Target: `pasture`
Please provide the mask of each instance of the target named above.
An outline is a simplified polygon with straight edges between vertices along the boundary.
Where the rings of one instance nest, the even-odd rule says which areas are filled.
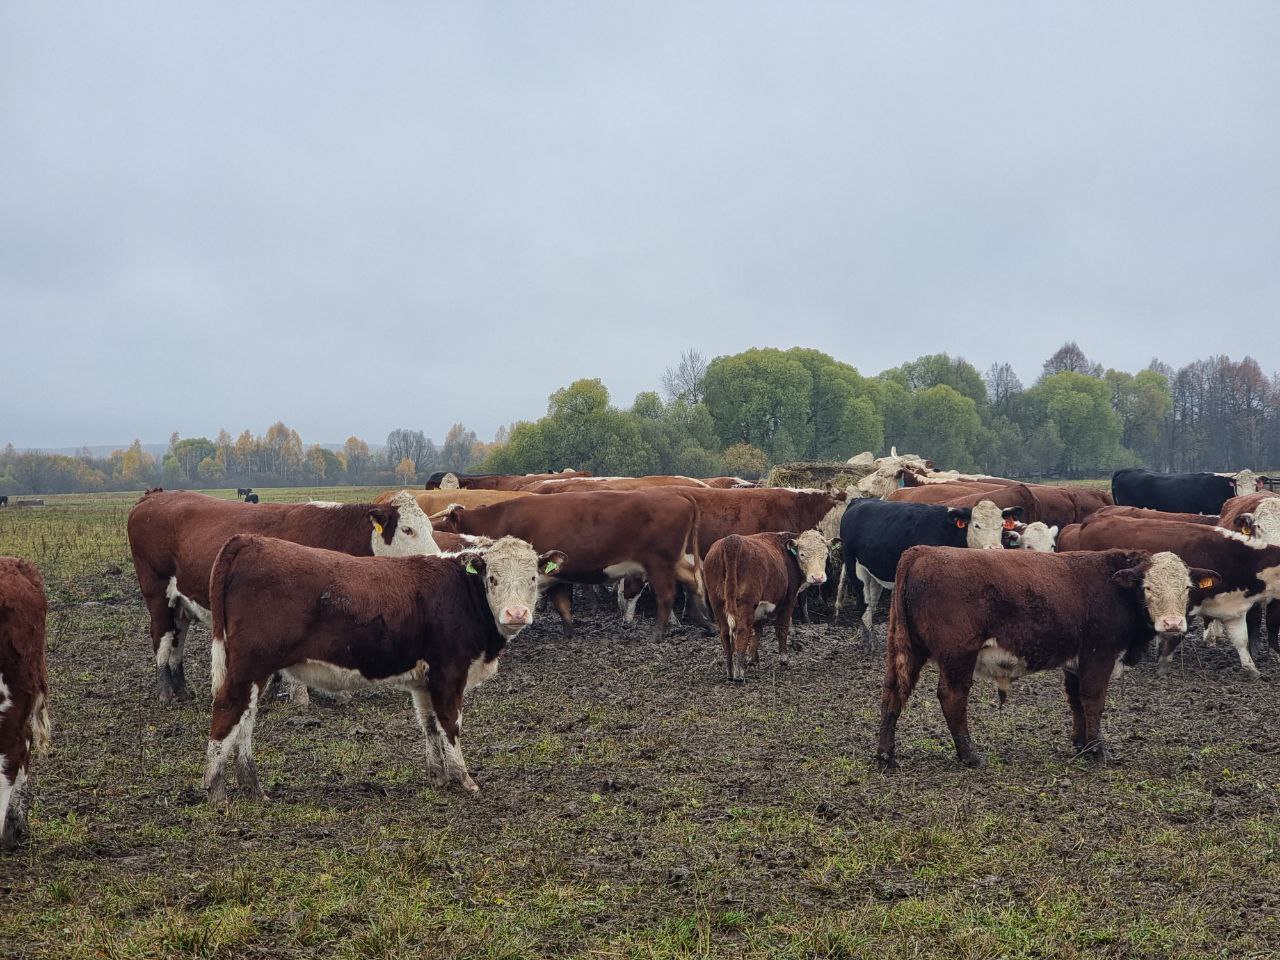
[[[187,673],[197,699],[174,707],[156,702],[153,660],[123,528],[135,495],[47,497],[48,507],[0,511],[0,552],[33,559],[47,576],[54,752],[36,767],[31,843],[0,860],[0,957],[825,957],[1269,957],[1280,950],[1280,746],[1273,731],[1280,708],[1280,661],[1260,650],[1261,681],[1244,681],[1231,650],[1189,638],[1171,675],[1157,679],[1149,660],[1112,687],[1103,724],[1120,760],[1104,768],[1073,758],[1060,673],[1019,680],[1002,711],[990,681],[975,684],[971,722],[990,765],[976,772],[957,765],[927,670],[899,726],[901,770],[885,775],[870,764],[879,717],[883,624],[867,644],[815,603],[815,623],[794,628],[805,648],[779,671],[769,629],[761,645],[762,664],[741,688],[726,682],[716,639],[676,629],[659,645],[580,591],[578,639],[563,641],[555,615],[543,610],[503,657],[500,673],[470,696],[462,741],[482,794],[475,800],[426,786],[420,737],[405,694],[358,694],[347,706],[316,699],[307,713],[276,700],[261,718],[254,741],[268,802],[234,799],[226,812],[209,806],[199,788],[209,719],[207,629],[193,630]],[[369,490],[261,491],[264,499],[363,499]]]

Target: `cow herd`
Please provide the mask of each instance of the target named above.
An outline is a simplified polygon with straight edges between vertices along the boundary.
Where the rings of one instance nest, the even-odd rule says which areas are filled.
[[[425,740],[427,773],[435,784],[477,793],[460,745],[466,692],[495,673],[504,648],[529,624],[543,595],[572,639],[574,587],[613,589],[626,619],[633,619],[641,592],[651,591],[656,609],[651,636],[661,640],[683,594],[683,615],[719,638],[729,680],[746,681],[766,622],[775,624],[779,662],[788,663],[793,612],[813,594],[829,589],[829,566],[840,568],[834,609],[853,598],[859,631],[869,639],[881,594],[891,591],[877,761],[894,767],[896,722],[927,661],[937,662],[939,700],[961,762],[982,763],[968,731],[966,704],[975,675],[994,679],[1002,702],[1013,680],[1032,672],[1061,667],[1078,751],[1105,758],[1100,721],[1108,682],[1158,638],[1163,668],[1199,613],[1211,633],[1226,634],[1247,674],[1258,675],[1248,647],[1266,608],[1266,635],[1275,649],[1280,628],[1280,499],[1253,473],[1164,475],[1126,469],[1115,473],[1112,492],[939,472],[923,461],[886,457],[856,487],[817,489],[762,488],[735,477],[596,477],[581,471],[519,476],[436,474],[422,491],[390,491],[369,504],[267,503],[229,501],[185,491],[147,490],[128,516],[127,536],[149,624],[160,699],[189,699],[184,653],[193,623],[211,628],[212,710],[203,784],[211,801],[225,802],[228,763],[244,793],[261,796],[252,743],[259,700],[278,676],[298,702],[309,688],[337,692],[379,685],[407,690]],[[44,643],[46,601],[40,573],[26,561],[0,557],[0,843],[10,844],[25,833],[29,761],[49,739]]]

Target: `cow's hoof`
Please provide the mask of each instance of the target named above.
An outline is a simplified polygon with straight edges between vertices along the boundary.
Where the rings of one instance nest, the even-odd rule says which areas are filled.
[[[466,794],[471,797],[478,797],[481,789],[469,775],[456,785]]]
[[[226,808],[228,805],[228,799],[225,787],[217,787],[208,789],[207,798],[209,803],[215,807]]]
[[[895,755],[891,753],[881,751],[876,754],[875,763],[878,768],[885,771],[896,770],[898,767],[898,762]]]
[[[1171,669],[1171,660],[1167,659],[1162,659],[1157,662],[1156,672],[1158,676],[1163,677],[1168,675]]]
[[[803,650],[803,644],[799,641],[792,638],[789,642],[790,648],[793,652],[799,652]]]
[[[1102,744],[1096,744],[1083,750],[1082,755],[1091,761],[1098,764],[1106,764],[1115,762],[1116,756],[1114,752],[1106,746]]]
[[[781,668],[785,669],[789,669],[789,658],[786,656],[782,656],[779,662]]]
[[[184,685],[174,691],[173,696],[177,701],[182,702],[190,701],[194,699],[194,695],[191,689]]]
[[[980,754],[976,752],[960,757],[960,762],[964,765],[970,768],[977,769],[983,768],[986,764],[985,758]]]
[[[1255,680],[1260,679],[1262,675],[1260,671],[1255,667],[1246,667],[1244,671],[1248,679]]]

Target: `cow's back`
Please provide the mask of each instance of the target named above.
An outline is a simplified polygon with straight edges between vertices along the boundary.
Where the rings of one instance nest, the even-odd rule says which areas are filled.
[[[840,532],[845,562],[850,574],[854,563],[860,563],[882,582],[892,582],[899,561],[905,551],[914,546],[938,546],[963,547],[967,544],[965,531],[950,521],[947,506],[863,499],[851,502],[842,518]]]
[[[713,604],[730,604],[735,600],[749,601],[753,606],[758,599],[784,596],[791,585],[786,558],[780,551],[781,541],[795,536],[789,532],[783,534],[729,535],[713,543],[704,561],[704,575],[709,601]]]
[[[743,536],[788,530],[801,531],[816,527],[828,513],[839,507],[839,501],[821,491],[801,491],[782,488],[706,489],[689,489],[681,488],[679,492],[696,503],[699,509],[699,550],[704,557],[716,542],[732,534]]]

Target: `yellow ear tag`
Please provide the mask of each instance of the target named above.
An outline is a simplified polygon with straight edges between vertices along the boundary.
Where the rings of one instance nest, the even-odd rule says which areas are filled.
[[[1251,537],[1253,532],[1252,526],[1248,524],[1244,524],[1241,528],[1242,534],[1247,537]]]
[[[1205,577],[1199,580],[1198,585],[1199,589],[1208,589],[1212,587],[1214,582],[1212,578]]]
[[[378,522],[374,520],[373,527],[376,535],[381,535],[383,531],[383,526]]]

